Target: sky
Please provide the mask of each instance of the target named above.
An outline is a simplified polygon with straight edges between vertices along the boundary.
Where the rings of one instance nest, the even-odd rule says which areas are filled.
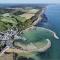
[[[60,3],[60,0],[0,0],[0,3]]]

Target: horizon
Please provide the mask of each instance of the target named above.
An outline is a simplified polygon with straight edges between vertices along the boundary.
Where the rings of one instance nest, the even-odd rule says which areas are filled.
[[[53,3],[51,4],[57,4],[58,3],[59,5],[60,1],[58,0],[0,0],[0,5],[2,3],[3,4],[7,4],[12,3],[13,5],[13,3],[17,4],[15,3],[20,4],[37,4],[35,3],[40,4],[47,4],[45,3],[49,4]]]

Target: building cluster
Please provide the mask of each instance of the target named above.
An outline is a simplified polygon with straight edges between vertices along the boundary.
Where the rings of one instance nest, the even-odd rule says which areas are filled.
[[[16,15],[15,15],[12,13],[5,13],[0,16],[0,48],[2,46],[6,46],[4,47],[9,46],[11,48],[15,46],[13,45],[15,40],[19,40],[18,39],[26,41],[25,40],[27,39],[23,36],[17,34],[22,34],[20,32],[25,29],[31,26],[33,22],[37,20],[39,17],[38,16],[40,15],[41,11],[40,9],[30,9],[21,14]],[[13,27],[18,28],[16,30],[11,28]],[[16,9],[15,14],[17,11]],[[19,12],[21,13],[21,11]],[[20,29],[20,30],[19,31],[19,29]],[[2,31],[2,32],[1,33],[1,31]]]

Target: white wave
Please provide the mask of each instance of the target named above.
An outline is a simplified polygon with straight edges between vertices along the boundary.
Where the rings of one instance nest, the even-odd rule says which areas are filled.
[[[20,38],[25,41],[26,40],[28,40],[24,37]]]
[[[43,52],[47,50],[47,49],[51,47],[51,41],[48,39],[46,39],[48,42],[46,46],[37,50],[40,52]]]
[[[52,30],[41,27],[39,27],[46,30],[52,33],[53,33],[53,34],[56,39],[60,39],[59,38],[53,30],[52,32]]]
[[[43,27],[40,27],[40,28],[48,31],[51,32],[56,39],[60,39],[59,38],[54,31],[51,30]],[[28,31],[30,28],[32,29],[37,28],[36,26],[32,26],[32,27],[25,29],[24,31]]]
[[[59,37],[55,34],[57,33],[54,33],[54,37],[57,39],[59,39]]]

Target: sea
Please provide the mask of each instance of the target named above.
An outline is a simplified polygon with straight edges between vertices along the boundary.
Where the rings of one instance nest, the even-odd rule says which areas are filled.
[[[59,37],[60,38],[60,5],[58,4],[51,4],[47,6],[46,5],[46,10],[44,14],[46,15],[44,16],[48,19],[42,19],[45,20],[41,23],[39,22],[37,26],[42,26],[42,27],[50,29],[56,33]],[[52,40],[52,44],[51,48],[47,51],[43,53],[42,53],[39,55],[40,59],[41,60],[60,60],[60,39],[57,39],[59,40],[54,39]]]
[[[60,5],[58,4],[48,4],[46,7],[46,11],[45,10],[44,15],[46,19],[43,19],[42,22],[38,22],[37,26],[46,28],[50,29],[56,33],[59,38],[60,38]],[[38,59],[36,60],[60,60],[60,39],[54,39],[50,42],[52,42],[51,48],[50,48],[46,51],[42,53],[39,53],[38,51],[37,57]],[[35,4],[34,6],[37,7],[37,5],[41,7],[41,6],[45,6],[44,7],[46,6],[44,4],[40,5],[42,4],[36,4],[38,5]],[[5,8],[4,5],[2,5],[4,6],[0,5],[1,7]],[[14,7],[15,7],[15,5],[11,5]],[[33,5],[30,4],[29,7],[30,5],[32,6],[34,5],[32,4]],[[6,5],[8,8],[10,5],[9,6]],[[31,59],[29,60],[33,60],[35,59]],[[26,5],[27,6],[28,6],[28,4]],[[20,6],[22,6],[21,4]],[[22,58],[21,60],[23,60]],[[19,6],[19,5],[18,4],[18,6]],[[28,60],[28,59],[27,58],[27,60]],[[24,6],[25,6],[25,5],[24,5]]]

